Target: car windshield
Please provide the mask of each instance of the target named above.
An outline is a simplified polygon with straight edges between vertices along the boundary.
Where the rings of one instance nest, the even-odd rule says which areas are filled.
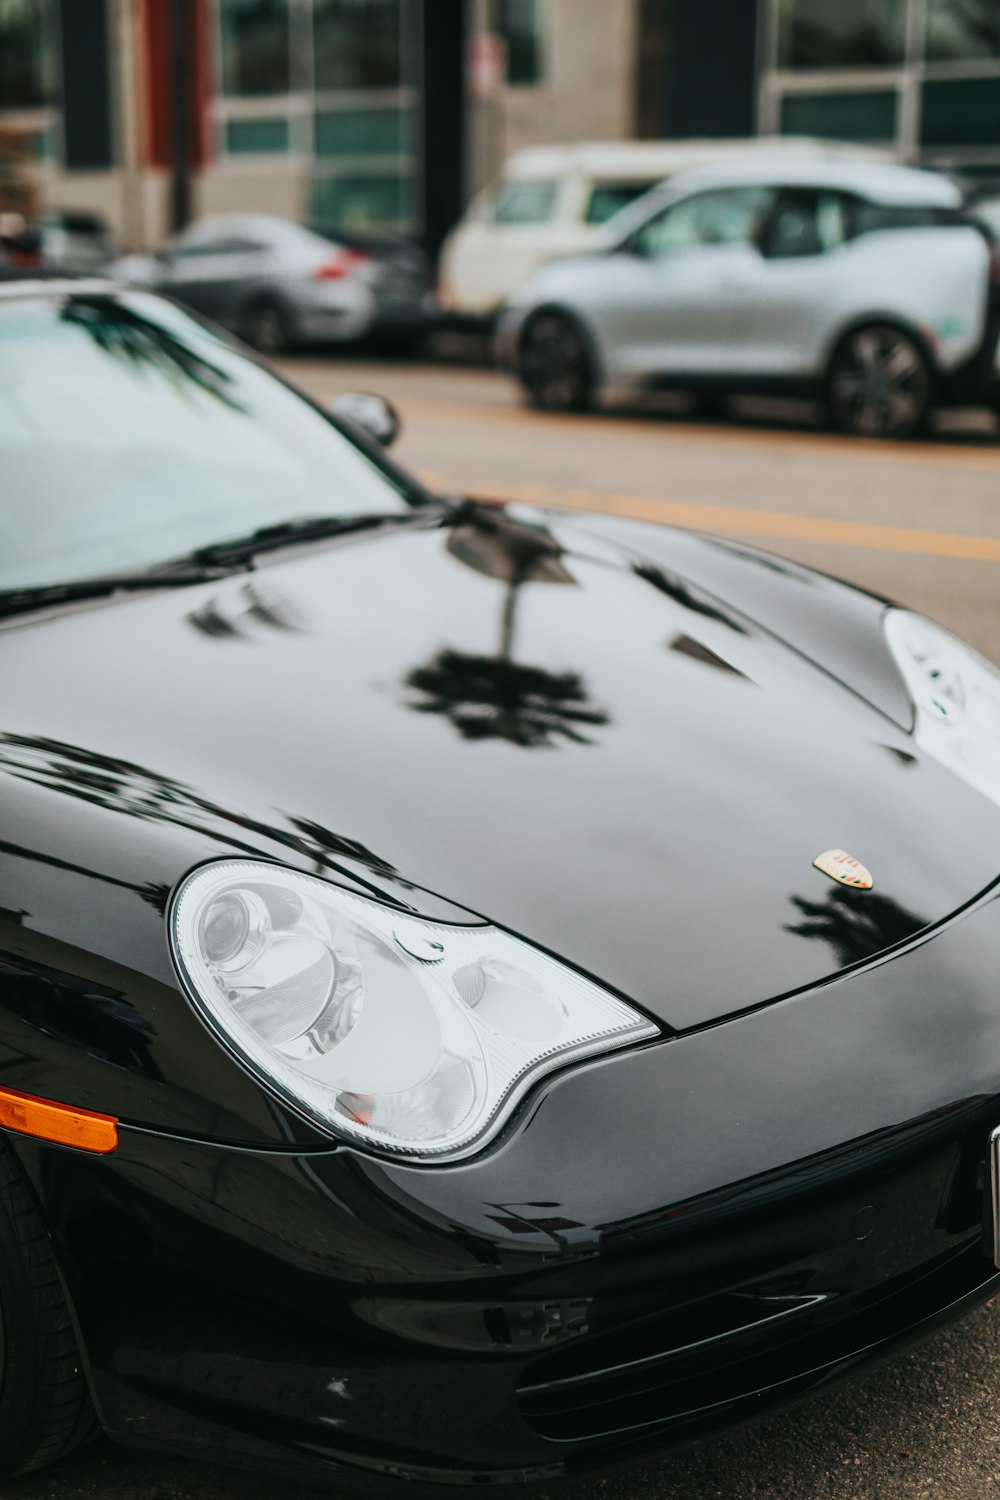
[[[588,200],[584,217],[586,224],[601,225],[605,223],[621,210],[646,193],[653,184],[649,181],[641,182],[616,182],[594,184]]]
[[[270,374],[166,302],[146,294],[111,295],[82,292],[57,299],[31,296],[0,302],[0,591],[149,568],[201,546],[301,517],[405,513],[411,508],[406,492],[319,412]]]

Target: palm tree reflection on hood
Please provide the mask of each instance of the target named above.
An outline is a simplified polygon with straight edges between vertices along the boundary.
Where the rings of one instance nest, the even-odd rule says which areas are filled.
[[[908,939],[928,925],[928,919],[908,910],[889,897],[875,892],[856,892],[843,887],[830,889],[822,903],[795,896],[790,898],[801,914],[802,920],[788,925],[785,930],[796,935],[827,942],[841,968],[874,956]]]
[[[526,749],[552,747],[560,740],[584,744],[592,743],[584,730],[609,724],[609,714],[589,701],[584,679],[574,671],[554,672],[542,667],[519,663],[513,660],[517,609],[521,590],[526,583],[576,584],[562,561],[562,551],[546,528],[519,521],[503,511],[477,507],[469,511],[469,520],[453,528],[446,546],[455,558],[479,572],[507,583],[501,616],[500,637],[496,657],[443,648],[428,663],[411,671],[405,682],[421,696],[409,704],[415,711],[446,717],[465,740],[502,739]]]
[[[103,352],[133,368],[158,372],[179,394],[188,395],[199,392],[216,399],[235,412],[246,410],[232,393],[232,376],[170,333],[169,329],[142,315],[111,295],[78,295],[70,296],[60,311],[60,319],[82,329]]]

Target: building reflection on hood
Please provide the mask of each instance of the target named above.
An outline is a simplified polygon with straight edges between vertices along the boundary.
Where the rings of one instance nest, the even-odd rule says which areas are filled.
[[[461,563],[505,584],[495,656],[444,648],[408,674],[405,684],[417,694],[408,703],[414,711],[442,716],[468,741],[503,740],[524,748],[552,748],[561,740],[585,745],[592,742],[587,730],[610,724],[610,715],[590,700],[583,676],[573,671],[554,672],[544,667],[517,662],[514,658],[518,603],[527,584],[576,585],[564,562],[562,549],[544,526],[528,523],[503,510],[470,506],[467,520],[452,528],[446,548]]]

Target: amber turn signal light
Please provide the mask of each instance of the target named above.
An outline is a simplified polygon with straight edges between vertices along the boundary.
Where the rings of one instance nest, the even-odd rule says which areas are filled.
[[[0,1127],[48,1141],[99,1154],[114,1152],[118,1144],[117,1121],[114,1117],[46,1100],[0,1086]]]

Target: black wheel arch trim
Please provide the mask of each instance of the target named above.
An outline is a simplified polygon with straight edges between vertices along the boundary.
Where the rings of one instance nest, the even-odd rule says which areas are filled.
[[[592,326],[580,312],[567,304],[556,301],[546,301],[533,308],[525,318],[517,333],[516,360],[519,369],[523,352],[524,342],[528,332],[535,322],[543,315],[557,314],[571,324],[581,337],[585,346],[591,380],[591,387],[595,392],[601,389],[605,382],[605,366],[598,339]]]

